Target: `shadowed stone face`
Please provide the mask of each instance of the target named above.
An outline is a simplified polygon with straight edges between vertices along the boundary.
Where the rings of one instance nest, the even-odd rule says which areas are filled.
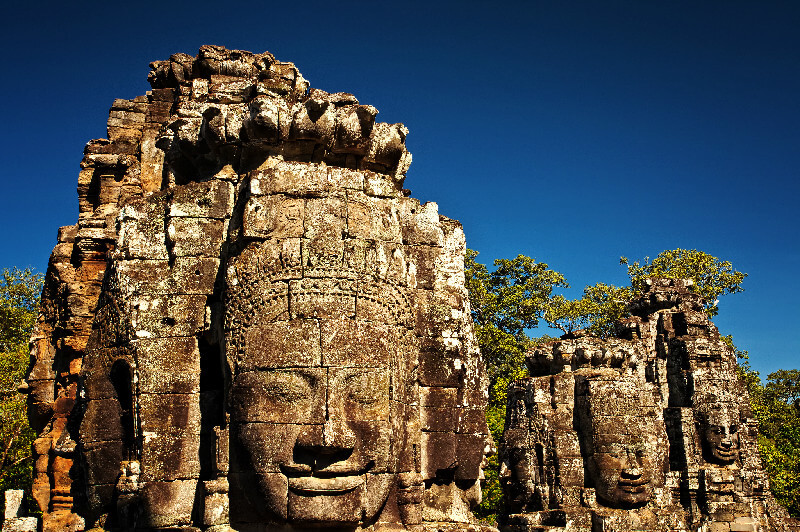
[[[739,457],[739,438],[738,413],[726,408],[710,410],[704,414],[701,424],[701,432],[707,457],[712,461],[723,464],[733,463]]]
[[[233,443],[239,454],[232,469],[233,477],[254,516],[244,521],[266,521],[311,525],[355,526],[375,521],[394,484],[397,468],[391,436],[396,402],[393,386],[398,387],[402,379],[396,370],[401,334],[399,327],[387,323],[385,317],[373,315],[376,321],[356,320],[342,303],[349,297],[334,289],[328,294],[330,304],[326,310],[314,309],[315,316],[297,315],[291,320],[282,310],[286,296],[302,300],[306,292],[299,288],[296,293],[274,295],[264,311],[246,323],[230,320],[229,344],[238,346],[229,398]],[[230,286],[232,306],[237,306],[238,288]]]
[[[584,437],[583,444],[586,453],[585,470],[587,485],[595,487],[595,494],[599,502],[608,507],[629,509],[646,505],[653,498],[654,488],[663,486],[667,436],[646,393],[642,393],[644,383],[635,376],[621,376],[611,370],[587,380],[585,401],[580,418]]]
[[[239,421],[238,438],[253,464],[271,464],[278,467],[256,469],[260,494],[266,506],[275,514],[293,522],[333,522],[354,524],[373,518],[388,494],[392,478],[387,475],[375,476],[376,470],[385,472],[390,458],[389,427],[389,370],[384,368],[368,368],[271,370],[243,373],[236,377],[232,392],[233,402],[239,406],[234,414]],[[252,422],[268,412],[276,423]]]
[[[652,495],[652,481],[653,463],[646,446],[644,439],[633,435],[622,435],[613,431],[621,429],[619,425],[609,424],[601,427],[603,431],[594,435],[590,472],[594,480],[597,497],[612,506],[633,507],[647,503]]]

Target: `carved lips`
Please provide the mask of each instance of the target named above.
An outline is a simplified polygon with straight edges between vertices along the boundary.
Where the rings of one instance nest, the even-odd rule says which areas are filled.
[[[334,495],[344,493],[352,490],[362,485],[365,481],[364,475],[351,475],[328,478],[312,477],[309,476],[305,477],[288,478],[288,486],[290,490],[309,495]]]

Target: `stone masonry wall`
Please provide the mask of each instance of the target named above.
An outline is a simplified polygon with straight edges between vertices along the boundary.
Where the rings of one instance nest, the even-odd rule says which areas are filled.
[[[151,64],[151,92],[131,100],[115,100],[108,119],[108,139],[91,140],[86,147],[78,180],[79,216],[77,225],[61,228],[47,273],[42,312],[33,340],[33,364],[28,380],[30,418],[37,430],[34,496],[43,513],[43,530],[124,529],[260,530],[330,526],[358,529],[400,528],[479,530],[469,509],[479,502],[483,461],[493,449],[484,418],[486,381],[473,333],[462,265],[466,242],[459,223],[438,214],[436,204],[414,201],[402,187],[411,158],[404,145],[407,128],[375,121],[377,110],[348,94],[312,90],[294,65],[264,55],[203,45],[196,58],[182,53]]]
[[[690,291],[687,280],[652,279],[647,291],[629,305],[634,316],[618,325],[617,337],[608,339],[580,335],[540,346],[526,356],[531,377],[514,383],[509,390],[508,415],[501,458],[507,510],[504,530],[513,531],[735,531],[800,530],[772,498],[756,444],[758,428],[749,406],[748,395],[736,372],[736,356],[705,314],[702,298]]]

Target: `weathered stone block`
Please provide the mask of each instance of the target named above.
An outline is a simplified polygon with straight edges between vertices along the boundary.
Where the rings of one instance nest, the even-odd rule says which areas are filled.
[[[234,198],[234,189],[231,183],[216,179],[214,180],[190,183],[177,189],[169,205],[168,216],[173,217],[212,218],[222,219],[231,216]]]
[[[347,197],[347,234],[360,238],[375,239],[392,242],[402,242],[400,227],[400,212],[397,202],[382,200],[365,195],[354,194]]]
[[[457,466],[456,445],[456,435],[450,432],[422,432],[421,437],[421,469],[423,477],[427,479],[436,478],[438,470],[452,470]]]
[[[141,496],[146,510],[140,518],[139,525],[144,527],[161,528],[167,528],[190,525],[197,482],[196,480],[175,480],[167,482],[148,482],[143,485]]]
[[[107,399],[101,399],[91,400],[86,403],[82,426],[82,439],[87,442],[114,441],[118,441],[122,439],[123,434],[120,419],[122,412],[119,401],[115,398],[109,398]]]
[[[134,329],[136,338],[144,339],[158,337],[192,336],[203,330],[206,304],[206,297],[197,295],[176,295],[166,299],[156,296],[142,296],[130,301],[131,310],[130,325]]]
[[[285,238],[302,237],[304,233],[305,200],[298,198],[293,198],[280,195],[265,196],[251,196],[245,207],[243,218],[243,226],[244,236],[256,238]]]
[[[320,365],[323,356],[321,352],[320,341],[320,326],[318,320],[308,319],[295,319],[295,320],[261,323],[248,328],[245,338],[245,348],[249,356],[239,364],[239,370],[244,371],[256,369],[288,367],[307,367]]]
[[[224,240],[227,224],[221,220],[202,218],[189,218],[180,217],[169,219],[167,227],[168,240],[167,244],[171,255],[178,257],[218,257],[220,253],[220,247]]]
[[[457,413],[456,408],[452,406],[442,407],[422,406],[420,409],[421,427],[423,431],[436,432],[455,432],[457,427]]]
[[[334,320],[324,319],[320,321],[321,327],[321,344],[322,364],[326,366],[354,366],[377,367],[388,365],[390,358],[397,348],[397,340],[393,329],[384,324],[357,320],[345,319]]]
[[[163,198],[155,198],[123,207],[120,211],[120,224],[117,248],[123,257],[130,259],[157,259],[164,260],[168,259],[166,240],[166,228],[163,214],[165,207]]]
[[[39,519],[36,517],[13,517],[11,518],[6,518],[3,523],[2,528],[2,532],[37,532]]]
[[[126,450],[121,440],[93,442],[89,440],[84,440],[84,450],[86,462],[89,466],[86,470],[86,480],[89,485],[115,485],[120,474],[120,464],[126,457]]]
[[[200,356],[196,338],[190,337],[174,337],[170,338],[137,339],[133,343],[138,363],[139,377],[139,389],[141,393],[195,394],[200,392]]]
[[[119,261],[115,266],[115,270],[118,276],[118,284],[125,295],[130,296],[158,294],[171,295],[198,294],[209,295],[213,293],[220,262],[218,258],[202,257],[178,257],[173,261],[145,261],[141,260]]]
[[[444,345],[437,340],[426,339],[422,347],[422,352],[420,356],[419,377],[420,384],[424,386],[445,387],[458,387],[463,370],[462,359],[458,352],[445,349]]]
[[[229,502],[227,490],[227,481],[225,481],[226,487],[224,491],[216,490],[215,486],[209,487],[213,483],[218,483],[221,481],[205,481],[204,485],[206,492],[204,499],[203,510],[203,524],[211,526],[216,525],[222,525],[229,522]]]

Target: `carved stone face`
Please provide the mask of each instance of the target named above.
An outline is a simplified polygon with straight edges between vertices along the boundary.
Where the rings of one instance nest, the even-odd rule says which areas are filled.
[[[723,464],[731,463],[737,459],[739,454],[738,415],[726,409],[710,411],[701,427],[704,445],[708,458],[715,462]]]
[[[529,450],[521,447],[513,447],[507,450],[507,454],[501,463],[500,478],[507,504],[512,513],[518,513],[526,508],[529,500],[533,497],[536,472],[534,465],[530,463]]]
[[[253,506],[265,508],[270,518],[295,523],[353,525],[373,520],[385,501],[394,483],[395,472],[391,441],[391,360],[388,352],[365,344],[365,338],[386,338],[388,329],[363,322],[354,328],[352,320],[322,320],[322,330],[328,332],[321,353],[319,337],[315,335],[317,320],[293,320],[305,322],[283,325],[291,330],[283,336],[270,334],[270,351],[281,350],[283,356],[310,357],[307,367],[269,367],[240,372],[234,379],[231,391],[232,423],[235,437],[253,470],[258,493],[246,494]],[[245,350],[246,360],[264,360],[264,352],[250,352],[265,348],[261,342],[249,341]],[[247,338],[252,340],[276,324],[269,324]],[[297,328],[308,328],[311,321],[310,334],[297,334]],[[338,356],[344,353],[354,354],[349,360]]]
[[[607,504],[622,507],[634,507],[647,503],[652,496],[653,460],[646,446],[644,438],[634,435],[623,435],[604,431],[593,435],[593,455],[590,460],[590,473],[594,480],[597,497]],[[613,425],[605,428],[614,429]]]

